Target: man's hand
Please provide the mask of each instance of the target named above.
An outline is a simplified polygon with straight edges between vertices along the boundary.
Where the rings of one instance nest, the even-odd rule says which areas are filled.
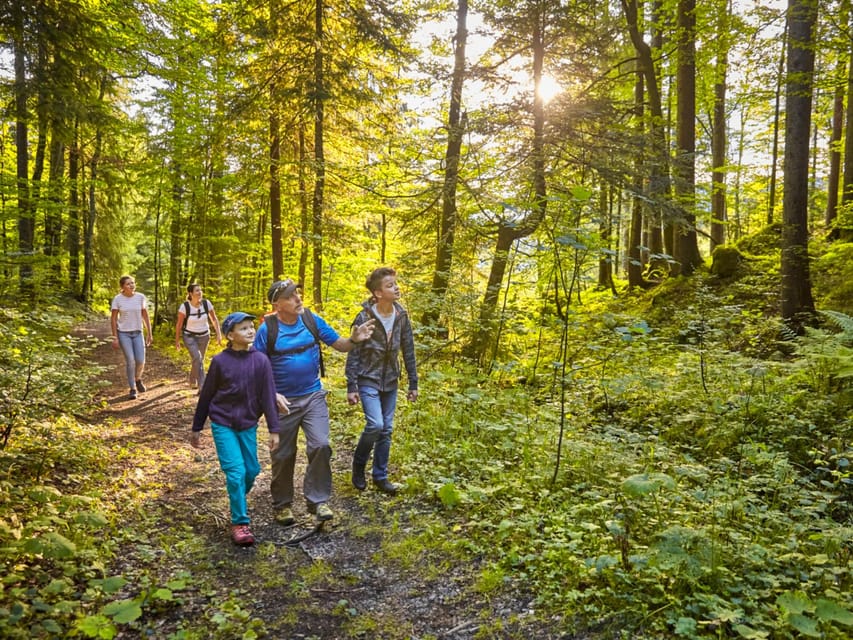
[[[418,395],[418,390],[409,390],[407,394],[407,397],[408,401],[413,402],[417,401]]]
[[[276,393],[276,402],[278,409],[280,413],[289,414],[290,412],[289,407],[290,403],[283,394]]]
[[[351,393],[347,393],[347,401],[349,405],[355,405],[359,403],[359,396],[358,392],[349,392]]]
[[[372,336],[375,320],[372,318],[354,329],[351,335],[351,341],[355,343],[360,343],[365,341]]]
[[[195,448],[200,448],[200,443],[201,431],[192,431],[190,435],[190,444]]]

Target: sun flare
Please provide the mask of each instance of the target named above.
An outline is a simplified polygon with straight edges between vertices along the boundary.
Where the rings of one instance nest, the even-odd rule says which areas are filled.
[[[562,91],[562,88],[558,82],[552,77],[544,74],[541,78],[537,91],[544,103],[548,103]]]

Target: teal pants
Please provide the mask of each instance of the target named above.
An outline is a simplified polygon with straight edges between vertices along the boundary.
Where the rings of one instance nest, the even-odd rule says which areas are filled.
[[[260,466],[257,455],[256,425],[246,430],[237,431],[221,424],[211,423],[212,434],[221,468],[225,475],[227,492],[229,497],[232,524],[249,524],[246,496],[252,488],[255,480],[260,472]]]

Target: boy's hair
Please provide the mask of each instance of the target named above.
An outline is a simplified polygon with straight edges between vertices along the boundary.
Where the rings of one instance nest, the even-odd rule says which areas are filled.
[[[382,279],[388,276],[396,276],[397,274],[393,268],[389,267],[380,267],[371,272],[366,281],[365,285],[369,292],[373,293],[373,292],[381,287]]]

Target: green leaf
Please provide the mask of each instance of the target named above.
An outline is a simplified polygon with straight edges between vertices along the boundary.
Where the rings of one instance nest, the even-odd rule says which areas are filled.
[[[440,488],[438,493],[441,500],[444,505],[449,508],[453,508],[461,502],[461,496],[454,483],[450,482],[446,483]]]
[[[853,625],[853,613],[844,607],[833,601],[822,599],[817,599],[816,604],[815,614],[821,621],[832,621],[849,626]]]
[[[150,595],[152,599],[167,601],[173,601],[173,594],[171,590],[164,588],[159,588]]]
[[[107,519],[102,514],[95,512],[81,512],[75,515],[74,520],[77,524],[94,528],[105,527],[108,523]]]
[[[811,637],[821,637],[821,634],[818,630],[817,625],[817,621],[801,614],[790,614],[788,617],[788,622],[798,631],[804,635]]]
[[[785,611],[790,614],[801,614],[806,611],[813,610],[813,604],[809,598],[803,592],[794,592],[788,591],[779,595],[776,600],[776,604]]]
[[[678,635],[689,636],[691,637],[695,635],[697,624],[696,620],[694,618],[686,617],[680,617],[675,626],[675,633]]]
[[[127,584],[127,580],[121,576],[113,576],[103,579],[96,579],[89,581],[92,586],[100,587],[103,592],[107,594],[112,594],[117,592]]]
[[[754,629],[746,625],[739,624],[734,626],[734,629],[740,636],[749,640],[764,640],[769,636],[768,632]]]
[[[625,479],[622,484],[622,488],[625,493],[632,497],[638,497],[653,493],[663,488],[674,489],[676,486],[675,480],[666,474],[660,473],[645,473],[633,475]]]
[[[117,623],[126,623],[131,622],[139,618],[142,614],[142,610],[140,604],[136,601],[132,599],[115,601],[108,604],[102,609],[102,613],[109,616]]]
[[[109,619],[102,615],[92,615],[77,621],[75,628],[90,638],[96,638],[106,640],[110,640],[115,637],[117,632],[115,626]]]

